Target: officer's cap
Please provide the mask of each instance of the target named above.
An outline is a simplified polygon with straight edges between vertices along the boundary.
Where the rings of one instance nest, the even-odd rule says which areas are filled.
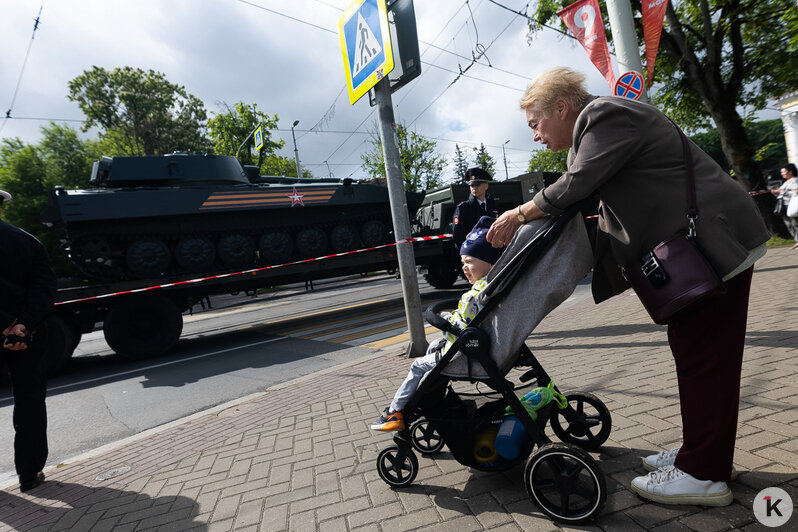
[[[467,183],[469,185],[480,183],[487,183],[491,181],[492,177],[487,171],[483,169],[478,167],[474,167],[467,170],[464,175]]]

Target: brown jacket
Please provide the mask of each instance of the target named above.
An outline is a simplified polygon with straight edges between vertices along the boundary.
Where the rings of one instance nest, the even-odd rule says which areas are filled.
[[[572,146],[568,155],[568,170],[554,183],[535,196],[533,202],[545,212],[556,215],[573,203],[596,192],[600,198],[597,254],[593,277],[593,293],[596,303],[625,291],[628,285],[621,276],[618,266],[630,264],[658,243],[675,233],[687,230],[685,177],[682,145],[678,131],[665,115],[651,105],[619,97],[588,97],[575,123]],[[771,235],[748,193],[695,144],[690,141],[694,169],[698,216],[696,227],[699,246],[721,277],[732,271],[746,259],[750,251],[767,241]]]

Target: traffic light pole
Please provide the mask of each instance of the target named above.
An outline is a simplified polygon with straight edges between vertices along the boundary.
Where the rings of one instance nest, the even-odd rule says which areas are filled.
[[[400,163],[400,158],[395,129],[394,116],[388,76],[386,76],[375,85],[374,90],[376,105],[378,112],[380,137],[384,156],[386,174],[395,236],[399,269],[402,285],[406,317],[410,338],[407,354],[411,357],[423,356],[427,348],[427,344],[421,307],[414,254],[413,242],[402,242],[411,237],[407,203]]]

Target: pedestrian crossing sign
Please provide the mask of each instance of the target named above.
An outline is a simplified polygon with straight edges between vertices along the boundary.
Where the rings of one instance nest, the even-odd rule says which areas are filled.
[[[262,126],[259,126],[254,133],[254,138],[255,150],[258,151],[262,149],[264,144],[263,141]]]
[[[342,52],[350,103],[353,104],[393,69],[394,65],[385,0],[355,0],[347,9],[338,21],[339,38]]]

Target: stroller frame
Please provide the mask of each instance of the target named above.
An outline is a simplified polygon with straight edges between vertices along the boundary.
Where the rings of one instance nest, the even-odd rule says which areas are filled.
[[[381,478],[393,488],[410,486],[419,470],[413,447],[426,457],[441,451],[445,442],[459,463],[483,471],[500,471],[510,469],[527,460],[524,474],[526,490],[544,514],[556,521],[577,524],[592,520],[602,510],[607,494],[604,476],[595,461],[586,451],[598,449],[608,438],[611,427],[610,413],[604,404],[592,394],[577,392],[566,396],[569,404],[560,410],[554,401],[537,411],[537,420],[533,419],[514,392],[517,386],[502,375],[490,354],[490,338],[479,326],[513,286],[515,280],[534,260],[536,255],[561,234],[565,225],[586,206],[587,201],[573,206],[559,216],[548,221],[516,255],[498,272],[483,292],[488,300],[466,328],[461,329],[439,315],[442,310],[450,308],[457,300],[440,301],[425,310],[425,317],[430,324],[443,331],[452,333],[456,338],[432,370],[426,374],[404,409],[406,428],[394,435],[392,444],[378,455],[377,468]],[[510,407],[526,431],[527,437],[517,458],[510,460],[499,458],[494,463],[481,463],[469,456],[476,431],[500,423],[506,406]],[[486,404],[475,412],[467,412],[467,407],[451,386],[451,381],[482,381],[501,395],[501,399]],[[531,367],[519,378],[523,384],[534,379],[538,386],[546,388],[552,380],[524,341],[514,365]],[[463,378],[444,375],[445,368],[459,351],[470,361],[479,362],[488,378]],[[548,422],[562,443],[553,443],[544,431]],[[453,427],[458,423],[465,424],[468,435],[462,438]],[[586,413],[586,405],[596,413]]]

